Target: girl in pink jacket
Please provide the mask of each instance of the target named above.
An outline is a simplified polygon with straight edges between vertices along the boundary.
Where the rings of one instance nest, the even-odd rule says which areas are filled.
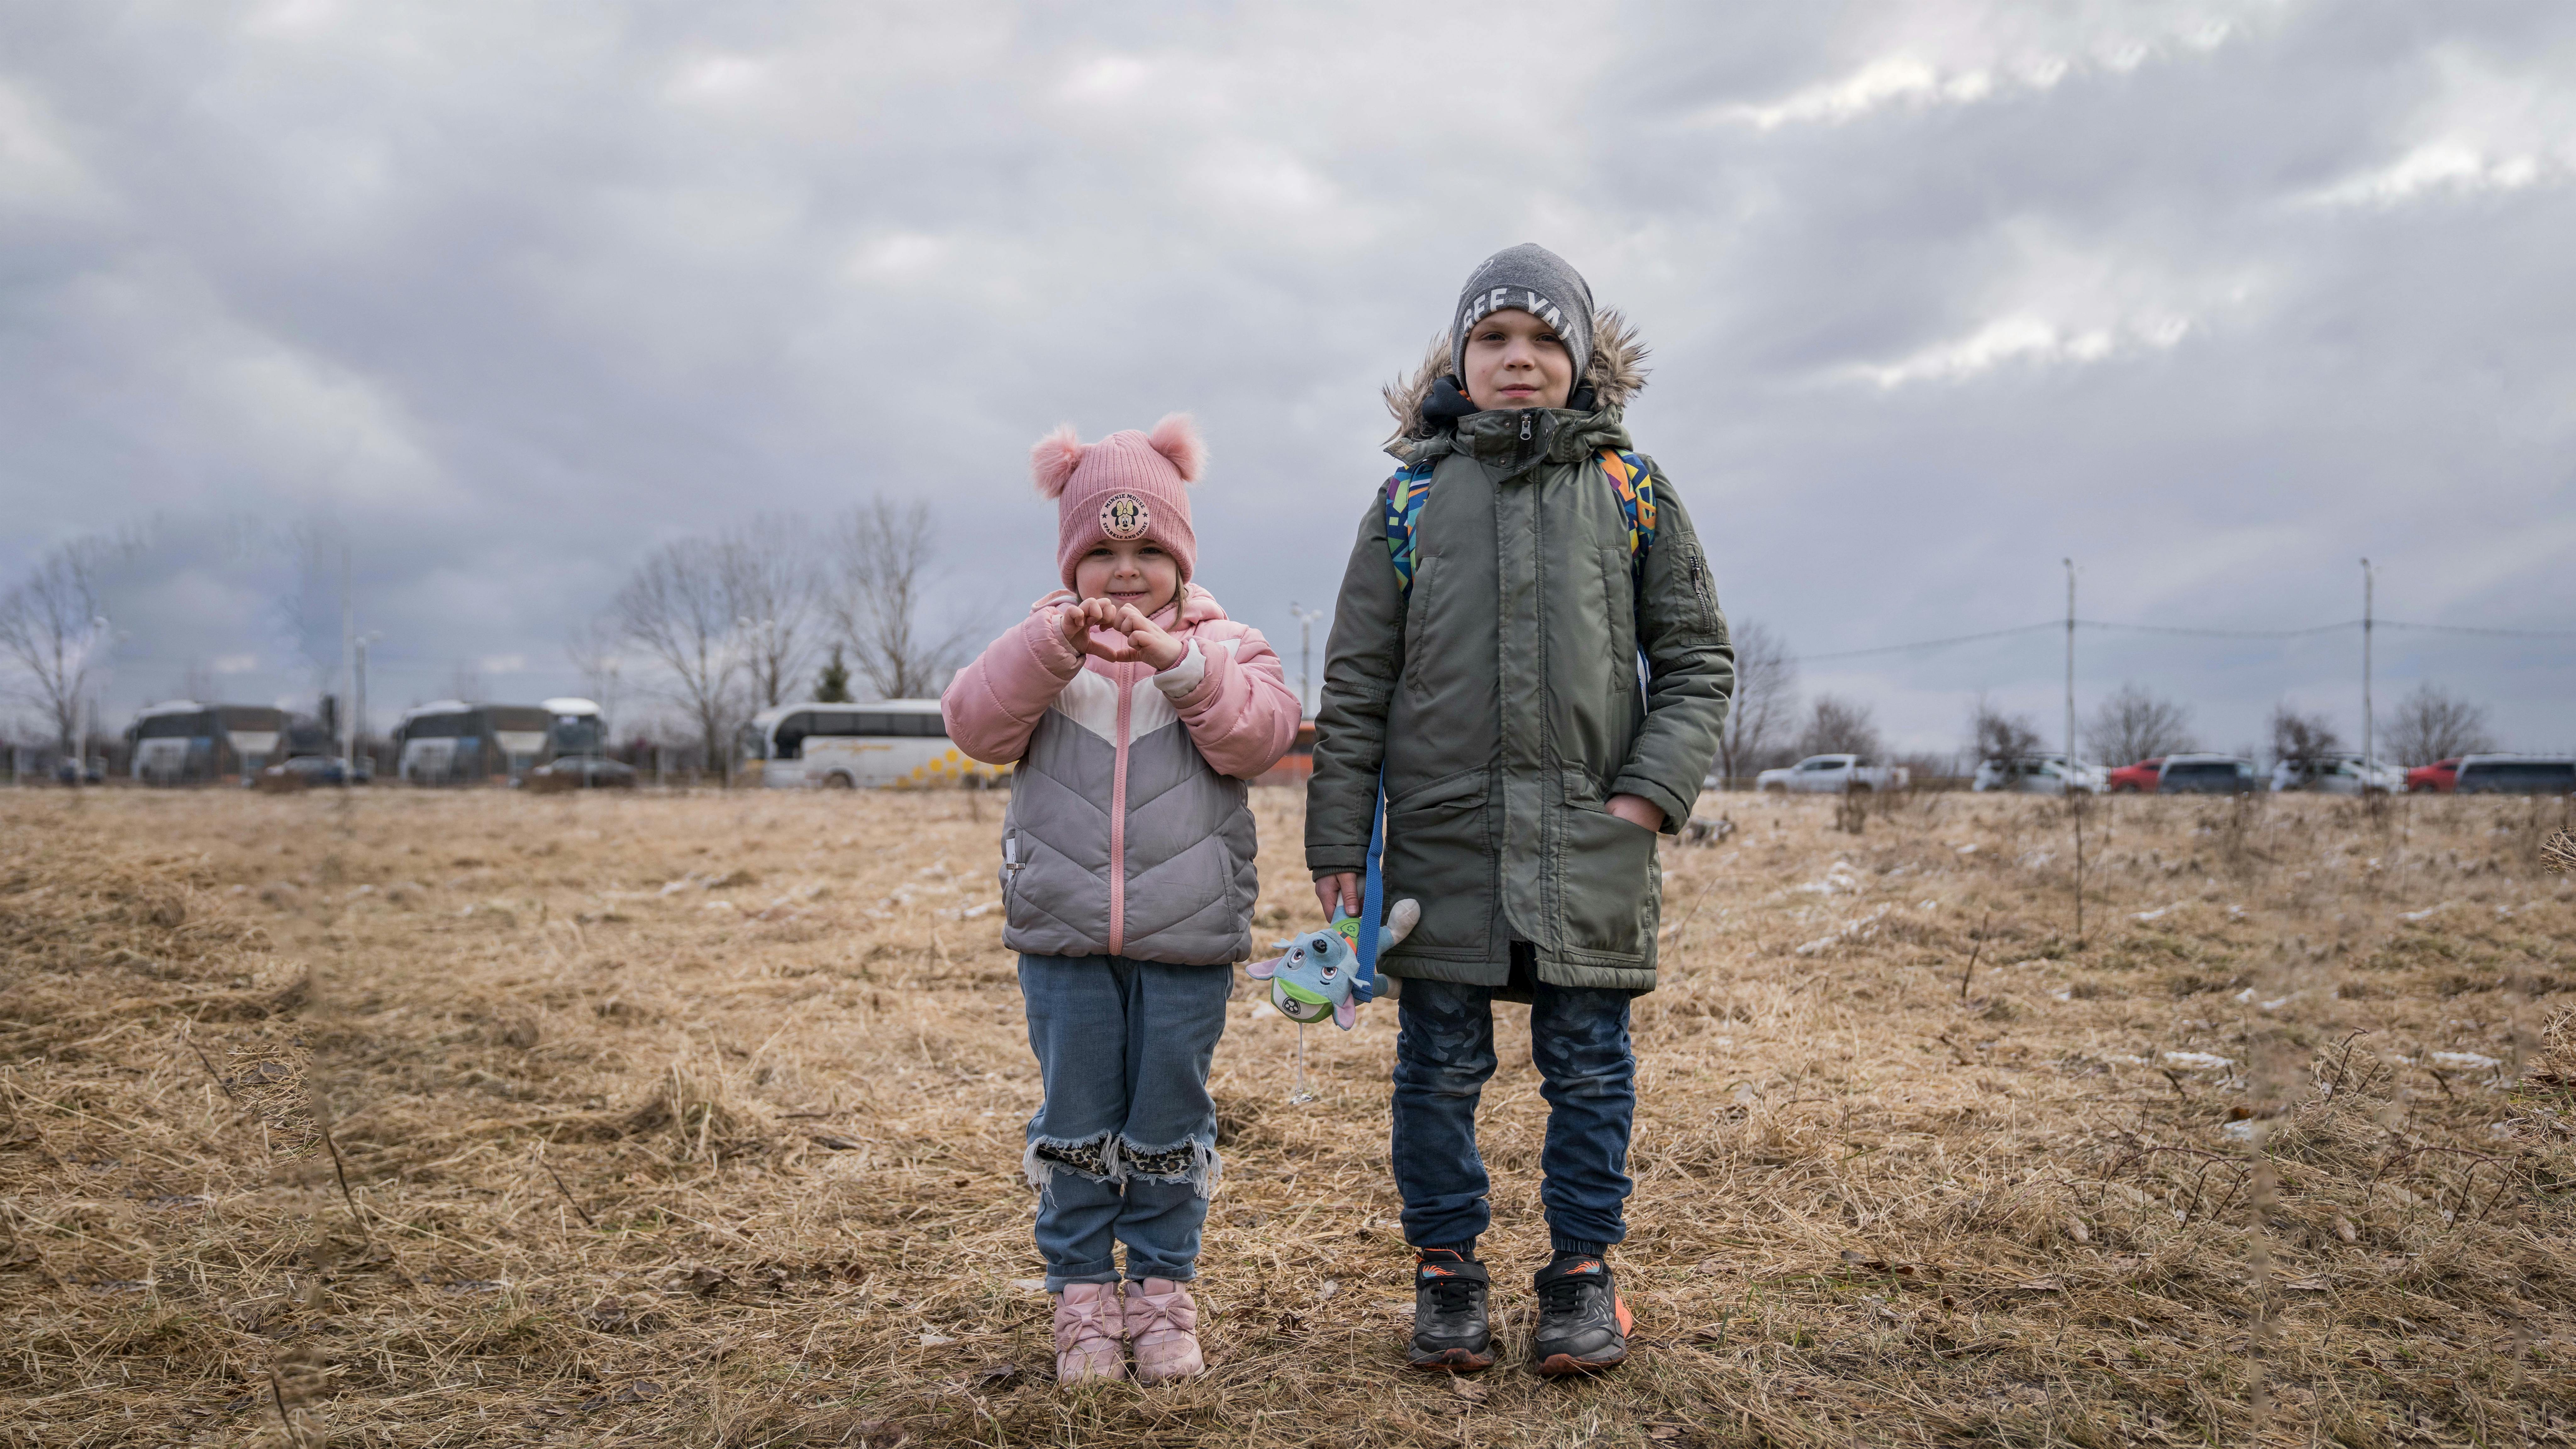
[[[1146,433],[1126,430],[1084,446],[1069,425],[1041,440],[1032,454],[1038,490],[1059,505],[1059,561],[1064,585],[957,674],[941,700],[948,736],[972,758],[1017,766],[1002,846],[1006,946],[1022,953],[1019,974],[1046,1100],[1028,1125],[1024,1169],[1041,1196],[1036,1232],[1054,1308],[1060,1383],[1124,1376],[1121,1336],[1133,1342],[1138,1379],[1151,1383],[1200,1371],[1192,1280],[1208,1201],[1220,1171],[1208,1074],[1236,963],[1250,957],[1256,842],[1243,782],[1273,766],[1293,741],[1300,710],[1273,649],[1190,581],[1196,554],[1186,487],[1201,471],[1205,453],[1188,418],[1173,414]],[[1126,1244],[1124,1291],[1113,1245]]]

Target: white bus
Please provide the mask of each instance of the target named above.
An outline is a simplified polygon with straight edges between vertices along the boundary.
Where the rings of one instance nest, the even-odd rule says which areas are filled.
[[[602,725],[598,706],[590,700],[566,697],[527,706],[444,700],[406,710],[395,732],[398,778],[407,783],[430,785],[519,779],[528,769],[561,757],[602,754]]]
[[[175,701],[142,708],[126,733],[132,747],[131,777],[151,784],[176,784],[255,774],[276,757],[290,720],[284,709]]]
[[[770,788],[920,787],[938,785],[989,785],[1008,775],[1010,766],[990,767],[965,757],[946,737],[938,700],[887,700],[852,704],[797,703],[772,707],[757,714],[740,735],[740,753],[746,767]]]

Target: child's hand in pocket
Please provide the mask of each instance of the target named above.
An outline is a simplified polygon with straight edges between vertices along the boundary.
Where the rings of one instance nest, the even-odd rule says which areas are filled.
[[[1631,794],[1618,794],[1610,797],[1603,806],[1608,813],[1659,834],[1665,823],[1665,815],[1662,809],[1644,798]]]

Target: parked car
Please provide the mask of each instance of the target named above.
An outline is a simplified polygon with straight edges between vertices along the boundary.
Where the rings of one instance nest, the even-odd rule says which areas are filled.
[[[2455,789],[2461,757],[2453,757],[2409,769],[2406,773],[2406,789],[2411,793],[2450,793]]]
[[[335,756],[309,755],[292,757],[258,772],[245,781],[263,790],[288,791],[315,786],[365,785],[371,781],[371,770],[366,760],[357,761],[354,771],[347,769],[341,759]]]
[[[2404,773],[2397,767],[2364,760],[2360,755],[2340,752],[2304,758],[2284,759],[2275,765],[2269,786],[2274,792],[2302,791],[2351,796],[2392,793],[2405,787]]]
[[[628,765],[604,758],[583,756],[561,758],[526,771],[519,782],[522,787],[536,793],[548,793],[580,789],[634,789],[637,783],[637,772]]]
[[[104,759],[93,756],[86,759],[84,768],[67,759],[59,763],[56,770],[56,778],[59,784],[70,785],[78,783],[93,784],[103,784],[106,777]]]
[[[2462,756],[2454,789],[2459,794],[2493,793],[2547,795],[2576,793],[2576,758],[2490,754]]]
[[[1971,782],[1971,790],[2064,795],[2070,789],[2098,794],[2106,789],[2106,777],[2101,767],[2079,761],[2070,766],[2063,754],[2054,753],[1983,760]]]
[[[2159,756],[2146,759],[2111,770],[2107,777],[2107,787],[2110,793],[2153,793],[2159,788],[2160,770],[2166,757]]]
[[[1790,767],[1761,771],[1756,780],[1757,790],[1766,793],[1847,793],[1905,789],[1911,779],[1905,767],[1867,764],[1859,755],[1845,753],[1811,756]]]
[[[2159,768],[2156,789],[2157,793],[2251,793],[2257,789],[2255,768],[2252,762],[2241,758],[2214,754],[2179,754],[2166,757]]]

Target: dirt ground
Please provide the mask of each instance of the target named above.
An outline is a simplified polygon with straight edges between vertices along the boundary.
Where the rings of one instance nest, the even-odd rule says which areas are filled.
[[[1635,1360],[1597,1381],[1543,1382],[1514,1362],[1467,1383],[1402,1370],[1409,1277],[1384,1157],[1393,1006],[1370,1006],[1357,1032],[1306,1031],[1312,1104],[1288,1104],[1298,1030],[1240,991],[1216,1065],[1226,1166],[1201,1265],[1211,1373],[1179,1387],[1056,1391],[1019,1154],[1038,1086],[996,910],[999,797],[975,794],[554,797],[381,790],[346,795],[23,791],[0,805],[0,1443],[1567,1445],[2568,1443],[2576,1432],[2576,1057],[2563,1038],[2576,984],[2576,885],[2539,867],[2565,802],[2113,799],[2084,819],[2083,936],[2075,934],[2075,822],[2058,802],[1940,794],[1871,804],[1708,797],[1736,828],[1721,844],[1666,847],[1662,987],[1634,1007],[1641,1090],[1629,1240],[1613,1254],[1639,1325]],[[1542,1115],[1522,1008],[1502,1007],[1505,1060],[1483,1104],[1499,1222],[1487,1242],[1507,1355],[1527,1342]],[[1298,862],[1299,794],[1259,790],[1266,927],[1316,919]]]

